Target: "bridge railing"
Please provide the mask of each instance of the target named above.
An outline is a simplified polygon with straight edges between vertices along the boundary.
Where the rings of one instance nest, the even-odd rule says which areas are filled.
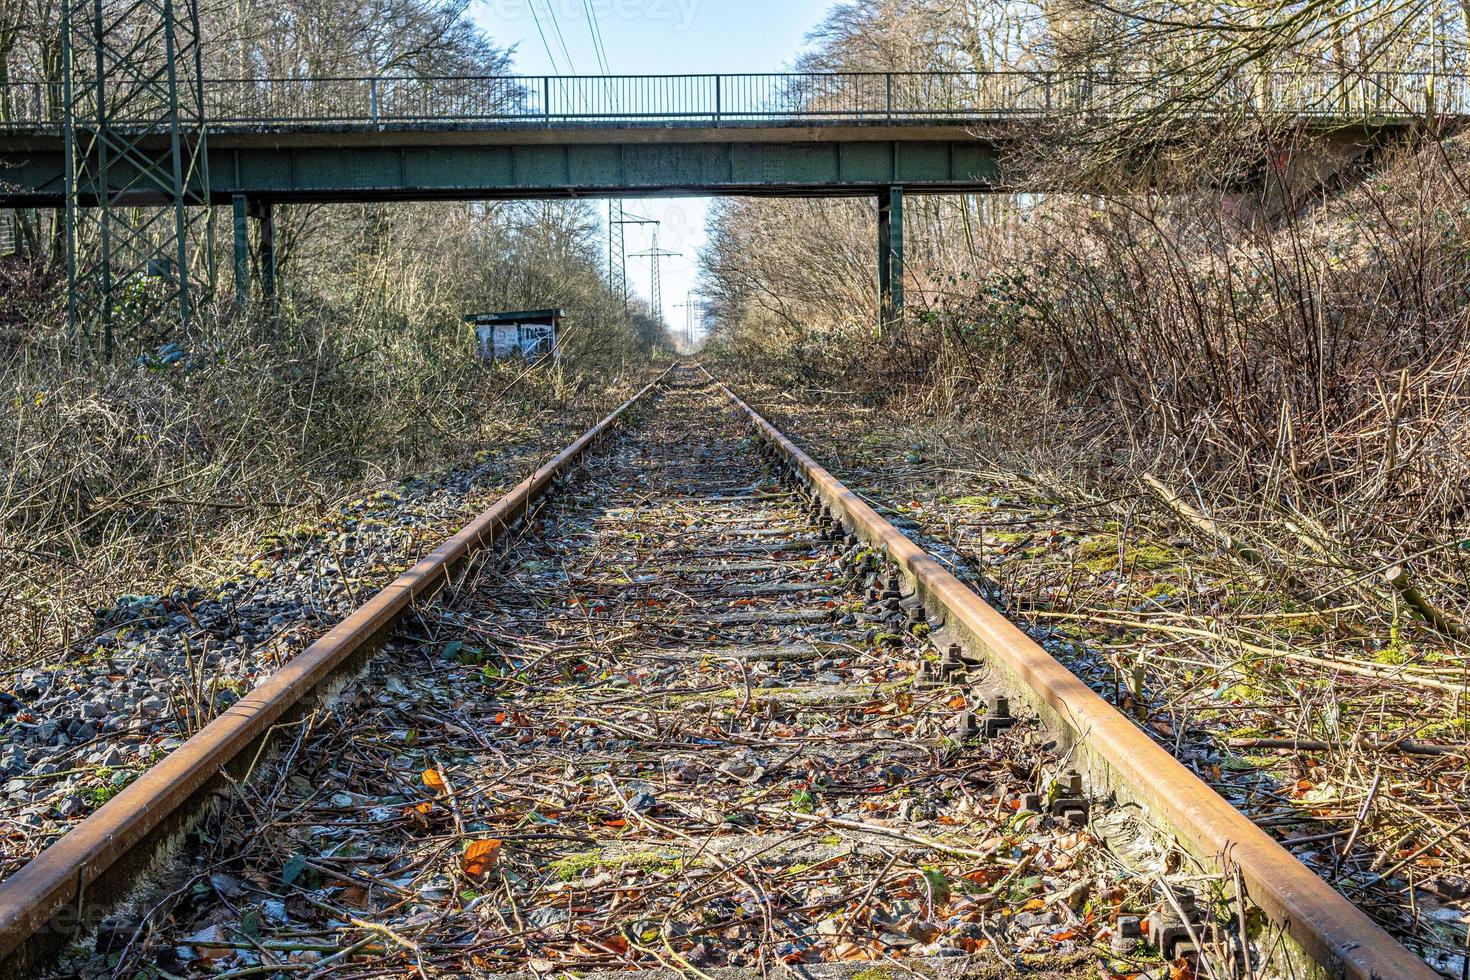
[[[1198,81],[1184,87],[1168,76],[1003,71],[930,73],[804,73],[632,76],[348,77],[324,78],[212,79],[205,83],[206,115],[213,130],[310,127],[409,126],[743,125],[842,122],[873,124],[925,121],[960,124],[1042,117],[1117,117],[1161,108],[1209,118],[1239,115],[1297,116],[1348,121],[1439,113],[1470,116],[1470,77],[1427,73],[1237,73],[1206,86]],[[55,84],[22,81],[0,85],[0,131],[59,129],[60,94]]]
[[[60,105],[60,86],[42,82],[28,81],[10,81],[0,86],[0,130],[10,127],[32,127],[59,124],[59,115],[52,107]]]
[[[210,81],[205,90],[211,123],[228,126],[241,124],[489,122],[550,125],[612,123],[718,123],[847,119],[877,122],[899,119],[973,117],[978,113],[1002,115],[1022,111],[1019,99],[1006,99],[1006,92],[1018,92],[1030,82],[1023,74],[807,74],[735,74],[731,75],[348,78]]]

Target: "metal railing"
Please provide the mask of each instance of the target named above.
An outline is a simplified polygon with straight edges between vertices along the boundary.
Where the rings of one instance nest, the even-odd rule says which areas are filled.
[[[212,131],[275,128],[473,126],[480,127],[628,125],[644,126],[857,123],[876,125],[919,122],[970,123],[1078,115],[1115,116],[1174,109],[1185,115],[1295,116],[1344,121],[1412,117],[1428,114],[1470,115],[1470,76],[1426,73],[1244,73],[1185,88],[1169,77],[1002,71],[909,73],[810,73],[632,76],[355,77],[208,80],[205,85],[206,114]],[[58,87],[49,83],[13,82],[0,87],[0,129],[54,131],[60,127]]]

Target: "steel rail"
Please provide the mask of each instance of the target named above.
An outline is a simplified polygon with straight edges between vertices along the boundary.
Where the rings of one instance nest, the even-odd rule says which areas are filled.
[[[432,596],[467,559],[495,543],[498,533],[517,521],[556,478],[613,429],[630,408],[666,379],[671,366],[486,510],[113,798],[0,884],[0,977],[29,977],[52,950],[29,949],[61,913],[74,914],[76,921],[54,923],[52,939],[73,939],[85,917],[80,914],[87,889],[106,877],[108,892],[121,891],[141,860],[131,852],[155,836],[167,821],[180,819],[180,811],[307,697],[320,690],[346,665],[369,651],[414,603]]]
[[[944,614],[946,629],[956,627],[971,640],[972,654],[1005,674],[1019,694],[1078,749],[1094,782],[1135,799],[1163,830],[1176,834],[1191,852],[1221,871],[1238,867],[1250,901],[1287,934],[1325,976],[1340,980],[1435,980],[1439,975],[1218,794],[1036,643],[812,459],[729,388],[706,373],[770,443],[774,444],[848,529],[896,563],[923,596],[928,610]]]
[[[1036,707],[1053,731],[1077,748],[1094,781],[1140,802],[1150,815],[1205,861],[1240,869],[1249,900],[1294,940],[1323,976],[1348,980],[1434,980],[1434,972],[1245,817],[817,463],[725,385],[703,373],[784,457],[807,486],[830,506],[844,526],[898,565],[931,610],[945,615],[945,629],[967,636],[972,653],[1014,679],[1014,692]],[[59,913],[82,904],[89,888],[104,880],[113,889],[137,858],[129,853],[148,841],[300,703],[374,645],[412,605],[439,590],[464,561],[490,545],[589,448],[609,433],[630,408],[661,383],[671,367],[493,505],[110,801],[0,885],[0,977],[29,977],[46,953],[31,946]]]

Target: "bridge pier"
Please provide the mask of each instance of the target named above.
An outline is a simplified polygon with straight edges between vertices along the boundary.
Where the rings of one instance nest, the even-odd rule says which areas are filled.
[[[904,304],[904,241],[903,218],[904,188],[898,185],[880,189],[878,197],[878,249],[880,306],[879,329],[881,333],[884,328],[901,318]]]
[[[275,313],[277,300],[276,251],[273,203],[267,202],[259,202],[256,207],[256,216],[260,223],[259,264],[262,293],[270,312]]]
[[[232,198],[234,225],[234,269],[236,300],[242,309],[250,303],[253,280],[251,254],[249,239],[249,220],[253,218],[259,223],[259,236],[257,265],[262,295],[271,311],[275,308],[276,294],[275,243],[273,206],[268,202],[252,201],[244,194],[234,194]]]
[[[249,303],[251,282],[248,224],[248,204],[245,195],[236,194],[232,196],[234,240],[233,245],[235,291],[237,305],[243,309]]]

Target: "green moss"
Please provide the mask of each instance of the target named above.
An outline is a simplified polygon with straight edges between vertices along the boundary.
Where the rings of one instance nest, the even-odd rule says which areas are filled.
[[[1395,641],[1376,653],[1374,658],[1377,663],[1389,665],[1398,665],[1406,663],[1409,658],[1409,649],[1403,642]]]
[[[99,808],[117,795],[140,774],[135,771],[123,770],[115,771],[100,767],[95,774],[102,780],[102,784],[83,791],[81,797],[94,808]]]
[[[1120,555],[1120,539],[1118,535],[1109,533],[1092,535],[1082,540],[1078,549],[1079,564],[1095,575],[1117,569]],[[1140,570],[1153,570],[1175,566],[1180,562],[1180,555],[1175,551],[1157,542],[1127,540],[1122,547],[1122,560],[1125,568]]]
[[[604,849],[599,848],[557,859],[549,865],[547,870],[560,881],[570,881],[596,869],[621,870],[633,868],[646,873],[657,873],[672,874],[682,869],[684,864],[681,856],[670,852],[644,851],[621,853],[609,853]]]
[[[1252,702],[1266,697],[1265,691],[1247,683],[1238,683],[1232,685],[1224,690],[1221,695],[1221,701],[1235,701]]]
[[[990,506],[992,498],[988,496],[963,496],[950,499],[949,503],[957,506],[973,508],[994,509]]]
[[[891,973],[888,969],[874,967],[862,970],[856,973],[852,976],[852,980],[894,980]]]
[[[1459,717],[1452,719],[1447,719],[1426,724],[1418,730],[1418,736],[1426,740],[1431,740],[1437,737],[1456,737],[1470,731],[1470,717]]]

